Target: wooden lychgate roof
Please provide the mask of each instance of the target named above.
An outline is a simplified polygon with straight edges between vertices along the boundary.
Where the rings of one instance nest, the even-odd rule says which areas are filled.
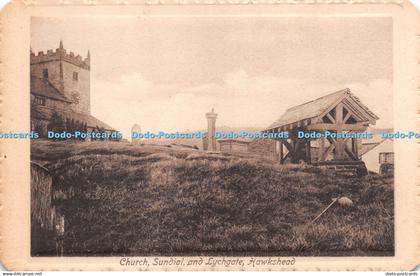
[[[270,131],[275,129],[286,130],[308,125],[312,122],[325,115],[330,110],[335,107],[338,103],[342,102],[356,113],[360,122],[366,122],[374,124],[379,117],[378,117],[353,94],[351,93],[350,89],[346,88],[311,101],[287,109],[285,113],[264,131]]]

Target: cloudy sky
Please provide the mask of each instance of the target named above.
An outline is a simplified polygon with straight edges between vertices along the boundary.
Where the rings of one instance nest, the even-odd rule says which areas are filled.
[[[135,17],[34,18],[31,24],[31,46],[34,52],[57,48],[61,38],[65,48],[85,57],[89,48],[91,55],[91,113],[127,135],[134,123],[140,124],[142,131],[178,131],[203,129],[206,125],[204,114],[213,107],[219,115],[218,125],[237,127],[266,127],[279,117],[287,108],[347,87],[380,117],[377,127],[392,127],[392,22],[390,18],[376,17],[340,17],[266,17],[262,18],[248,17],[149,17],[143,18]]]

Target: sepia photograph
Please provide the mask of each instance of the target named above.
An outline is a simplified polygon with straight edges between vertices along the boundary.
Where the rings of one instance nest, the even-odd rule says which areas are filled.
[[[284,0],[15,0],[4,6],[0,16],[0,276],[86,273],[157,272],[250,272],[271,271],[306,274],[317,271],[363,272],[391,276],[417,276],[419,261],[420,155],[418,57],[420,13],[408,0],[385,3],[316,0],[312,3],[294,3]]]
[[[223,16],[215,17],[97,17],[30,17],[30,65],[30,131],[38,137],[30,141],[31,215],[31,257],[49,256],[394,256],[394,150],[392,18],[379,16],[246,17]]]

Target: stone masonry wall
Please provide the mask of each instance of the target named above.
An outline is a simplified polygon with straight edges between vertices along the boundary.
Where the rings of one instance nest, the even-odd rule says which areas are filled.
[[[271,139],[254,139],[250,144],[249,142],[248,148],[249,152],[253,154],[258,155],[261,157],[272,160],[272,161],[276,161],[278,160],[278,156],[276,150],[276,141]]]

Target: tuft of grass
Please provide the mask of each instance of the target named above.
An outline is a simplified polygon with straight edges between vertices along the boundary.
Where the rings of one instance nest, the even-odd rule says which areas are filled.
[[[350,178],[309,166],[299,165],[278,165],[257,158],[227,154],[211,154],[181,147],[173,148],[152,145],[140,146],[115,142],[59,142],[33,141],[31,147],[33,160],[44,164],[53,174],[54,203],[65,216],[66,226],[64,241],[65,255],[77,256],[118,255],[284,255],[320,256],[392,255],[394,251],[393,178],[376,175],[359,178]],[[347,196],[354,202],[354,206],[344,207],[336,204],[314,223],[310,223],[336,196]],[[48,255],[47,247],[40,255]]]

